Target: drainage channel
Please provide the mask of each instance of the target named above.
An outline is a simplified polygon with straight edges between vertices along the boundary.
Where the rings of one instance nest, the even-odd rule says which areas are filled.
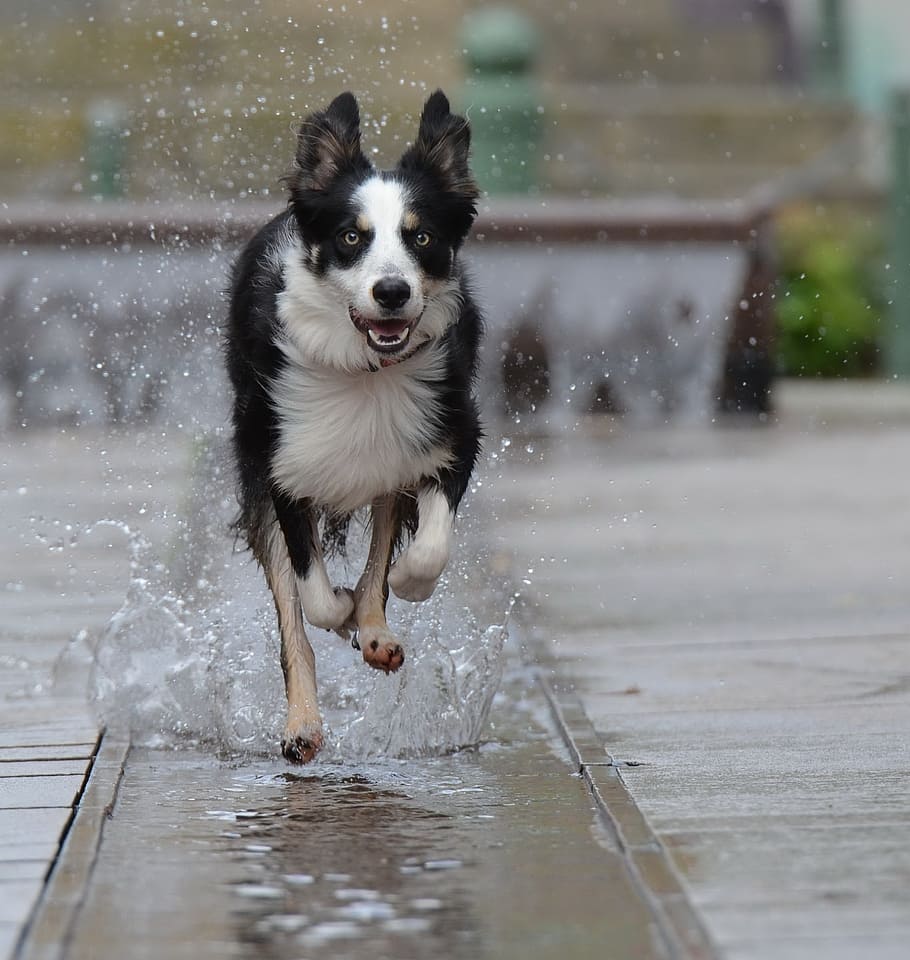
[[[668,873],[642,873],[640,856],[606,812],[613,798],[592,787],[591,767],[581,718],[544,672],[516,666],[509,671],[492,713],[493,738],[475,749],[427,759],[363,764],[319,764],[298,771],[272,760],[224,762],[200,752],[132,749],[125,764],[119,745],[105,743],[67,843],[20,956],[25,960],[81,960],[118,956],[204,960],[217,957],[478,958],[661,958],[710,956]]]

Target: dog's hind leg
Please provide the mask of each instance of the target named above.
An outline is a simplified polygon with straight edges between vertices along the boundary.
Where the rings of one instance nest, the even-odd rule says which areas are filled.
[[[388,574],[393,546],[397,536],[399,520],[396,495],[387,495],[374,501],[372,512],[372,535],[366,567],[355,589],[355,619],[359,643],[366,663],[387,673],[397,671],[404,661],[404,652],[400,644],[388,628],[385,611],[388,595]]]
[[[311,760],[323,744],[322,722],[318,706],[315,670],[315,656],[305,632],[297,579],[285,535],[270,504],[260,535],[254,538],[251,545],[265,572],[274,600],[278,618],[281,646],[281,664],[284,675],[288,706],[287,725],[281,743],[282,753],[290,763],[305,763]]]

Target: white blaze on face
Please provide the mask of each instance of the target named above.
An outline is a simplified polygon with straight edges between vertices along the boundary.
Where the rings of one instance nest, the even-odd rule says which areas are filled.
[[[424,275],[415,256],[402,239],[402,228],[415,231],[421,224],[410,206],[406,185],[373,177],[359,186],[354,195],[356,227],[371,231],[372,238],[363,254],[352,267],[330,267],[326,276],[319,275],[308,261],[303,241],[292,223],[277,239],[267,257],[280,268],[286,288],[278,295],[278,311],[287,341],[282,347],[295,363],[350,372],[376,370],[377,354],[365,333],[352,322],[351,307],[368,320],[382,320],[382,313],[371,294],[377,280],[384,276],[402,277],[411,288],[411,299],[394,315],[408,325],[411,344],[439,341],[458,318],[462,303],[459,282],[454,277],[434,278]]]
[[[365,253],[353,267],[332,270],[332,280],[347,293],[351,305],[366,316],[378,316],[381,309],[371,295],[374,285],[383,277],[397,277],[407,282],[411,290],[411,299],[395,314],[405,320],[412,321],[422,314],[425,304],[421,272],[414,256],[404,243],[401,232],[405,220],[410,217],[406,191],[401,183],[374,177],[361,184],[354,196],[354,203],[358,211],[356,226],[362,232],[370,231],[373,236]]]

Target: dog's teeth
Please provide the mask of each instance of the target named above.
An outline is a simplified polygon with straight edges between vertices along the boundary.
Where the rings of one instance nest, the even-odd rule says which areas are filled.
[[[368,331],[368,337],[374,343],[380,346],[396,346],[405,342],[408,338],[411,329],[405,329],[401,334],[385,335],[378,333],[371,328]]]

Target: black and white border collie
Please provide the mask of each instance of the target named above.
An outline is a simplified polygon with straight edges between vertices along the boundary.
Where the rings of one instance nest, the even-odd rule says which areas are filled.
[[[473,388],[482,321],[464,281],[458,255],[475,217],[478,192],[468,166],[470,134],[467,119],[452,114],[445,95],[437,90],[424,105],[416,140],[391,171],[378,171],[361,150],[358,106],[354,96],[346,92],[300,126],[287,210],[266,225],[244,249],[234,267],[226,342],[227,364],[234,393],[233,420],[240,507],[237,527],[264,570],[277,610],[289,711],[281,750],[289,762],[307,763],[322,746],[322,723],[317,701],[314,654],[303,621],[353,638],[367,664],[388,673],[400,669],[405,653],[385,621],[388,588],[407,601],[429,598],[449,558],[454,517],[478,456],[481,432]],[[351,514],[371,506],[371,540],[365,570],[353,590],[330,585],[324,562],[323,546],[342,537]]]

